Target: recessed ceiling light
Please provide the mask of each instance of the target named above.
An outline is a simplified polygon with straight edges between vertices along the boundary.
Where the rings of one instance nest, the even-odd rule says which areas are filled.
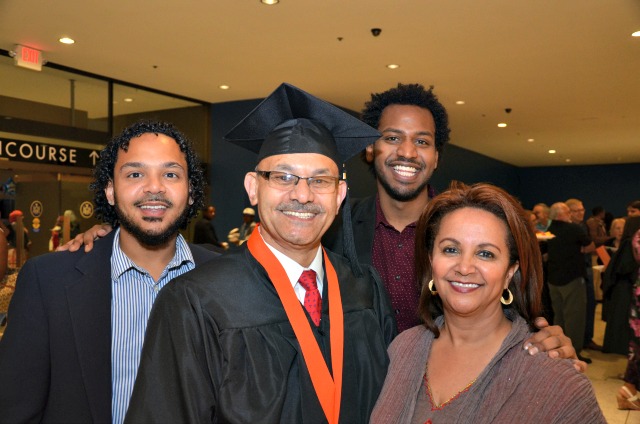
[[[280,2],[278,1],[280,0],[260,0],[262,4],[269,5],[274,5]]]
[[[457,105],[464,105],[465,103],[465,101],[461,100],[459,100],[455,102]]]
[[[536,141],[532,138],[530,138],[526,140],[528,141],[526,142],[530,142],[529,143]]]
[[[640,37],[640,31],[636,31],[632,33],[632,36],[635,37]]]
[[[63,37],[59,39],[59,43],[60,42],[64,44],[74,44],[75,42],[75,40],[71,38],[67,37]]]
[[[219,88],[223,90],[226,90],[230,88],[230,86],[226,85],[220,85]]]
[[[552,149],[547,152],[550,154],[555,154],[556,152],[556,150]]]
[[[131,98],[124,98],[123,101],[129,103],[129,102],[133,102],[133,99]]]
[[[572,161],[571,160],[570,158],[566,158],[565,161],[566,162],[568,163]]]
[[[497,126],[501,128],[503,128],[507,127],[507,124],[505,123],[499,123]]]
[[[392,69],[396,69],[400,67],[399,65],[395,64],[391,64],[387,65],[387,68]]]

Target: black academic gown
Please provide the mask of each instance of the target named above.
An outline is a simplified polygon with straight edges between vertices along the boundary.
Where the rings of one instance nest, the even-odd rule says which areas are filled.
[[[221,257],[179,278],[162,290],[155,303],[148,325],[142,358],[126,422],[154,422],[191,423],[220,422],[245,423],[322,423],[326,420],[312,385],[299,345],[277,294],[264,269],[244,246],[240,250]],[[344,364],[340,423],[366,423],[384,381],[388,362],[386,347],[395,334],[395,325],[387,299],[378,280],[369,272],[365,278],[355,278],[343,258],[329,252],[330,259],[338,275],[344,311]],[[327,286],[325,277],[321,325],[313,330],[326,361],[330,356],[330,324],[328,315]]]

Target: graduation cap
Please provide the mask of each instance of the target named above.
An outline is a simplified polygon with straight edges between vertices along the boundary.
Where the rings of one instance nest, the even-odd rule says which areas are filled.
[[[377,130],[337,107],[313,96],[298,88],[284,82],[230,131],[225,135],[224,139],[258,154],[257,163],[267,157],[282,154],[307,153],[319,153],[332,159],[337,164],[339,171],[346,161],[363,150],[366,146],[375,142],[381,135]],[[347,193],[342,212],[342,234],[344,255],[350,262],[353,273],[358,277],[364,274],[358,262],[352,230],[349,197]]]
[[[283,83],[254,109],[228,133],[224,137],[224,139],[258,154],[257,163],[266,157],[282,154],[305,153],[318,153],[331,158],[341,170],[343,163],[377,140],[381,136],[378,131],[334,105],[317,98],[290,84]]]

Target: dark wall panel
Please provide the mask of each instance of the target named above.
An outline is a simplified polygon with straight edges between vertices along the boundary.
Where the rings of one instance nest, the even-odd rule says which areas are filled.
[[[585,217],[590,217],[593,206],[602,206],[616,216],[626,216],[626,206],[631,200],[640,200],[640,164],[622,164],[618,165],[582,166],[520,168],[519,172],[521,177],[521,196],[526,207],[532,207],[535,203],[542,202],[549,204],[575,197],[582,200],[586,210]]]
[[[250,204],[243,185],[245,174],[255,168],[257,155],[223,140],[223,136],[257,105],[261,100],[251,100],[213,104],[211,108],[211,155],[209,159],[211,166],[209,170],[210,180],[210,192],[212,204],[216,207],[216,216],[214,224],[219,239],[226,241],[227,235],[232,228],[240,226],[242,222],[242,210]]]

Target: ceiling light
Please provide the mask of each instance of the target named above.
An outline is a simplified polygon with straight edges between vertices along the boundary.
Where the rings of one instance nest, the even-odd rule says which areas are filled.
[[[280,0],[260,0],[262,4],[269,5],[274,5],[280,2],[278,1]]]
[[[219,88],[223,90],[226,90],[230,88],[230,86],[226,85],[220,85]]]
[[[529,143],[536,141],[532,138],[530,138],[526,140],[528,141],[526,142],[530,142]]]
[[[60,42],[64,44],[74,44],[75,42],[76,41],[71,38],[67,37],[63,37],[59,39],[59,43]]]
[[[640,37],[640,31],[636,31],[632,33],[632,36],[635,37]]]
[[[465,103],[465,101],[461,100],[454,102],[458,105],[464,105]]]
[[[133,102],[133,99],[131,98],[124,98],[123,101],[129,103],[129,102]]]
[[[571,160],[570,158],[566,158],[565,161],[566,162],[568,163],[572,161]]]
[[[552,149],[547,152],[550,154],[555,154],[556,152],[556,150]]]
[[[497,126],[501,128],[503,128],[507,127],[507,124],[505,123],[499,123]]]
[[[387,65],[387,68],[392,69],[396,69],[400,67],[399,65],[395,64],[391,64]]]

